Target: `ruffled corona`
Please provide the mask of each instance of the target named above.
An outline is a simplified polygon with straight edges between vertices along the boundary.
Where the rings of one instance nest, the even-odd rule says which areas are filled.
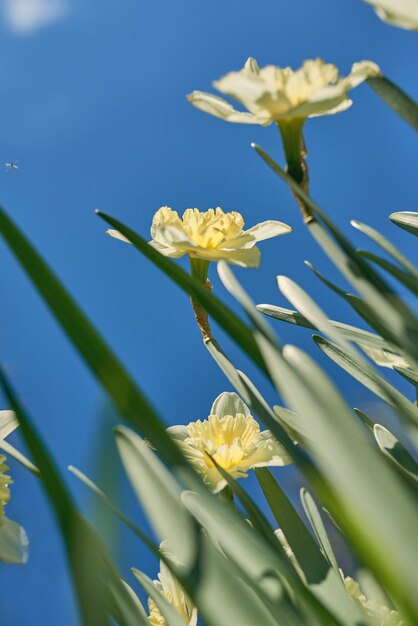
[[[215,400],[208,419],[191,422],[185,426],[175,426],[168,429],[169,434],[175,439],[185,456],[214,491],[219,491],[227,484],[216,466],[216,464],[226,471],[234,478],[245,477],[251,468],[266,466],[282,466],[292,462],[286,451],[273,437],[269,431],[261,431],[259,426],[247,407],[235,393],[223,393]]]
[[[244,220],[240,213],[234,211],[225,213],[220,207],[202,212],[197,209],[187,209],[181,219],[177,212],[168,207],[161,207],[154,216],[151,228],[152,239],[149,243],[162,254],[174,258],[179,258],[187,254],[193,259],[200,259],[208,262],[221,260],[244,267],[258,267],[260,260],[260,254],[256,244],[260,241],[290,232],[291,227],[281,222],[272,220],[260,223],[248,230],[244,230]],[[122,234],[114,230],[108,230],[109,235],[126,242],[130,243]]]
[[[376,602],[368,599],[362,592],[358,582],[352,578],[343,576],[344,584],[349,595],[359,606],[366,614],[370,621],[374,626],[405,626],[398,612],[384,605],[380,605]]]
[[[257,124],[266,126],[272,123],[332,114],[345,110],[352,104],[346,93],[369,77],[378,75],[381,71],[376,64],[369,61],[355,62],[348,77],[340,77],[336,66],[325,62],[319,58],[305,61],[297,71],[289,67],[282,68],[271,65],[260,68],[255,59],[249,58],[243,68],[239,71],[230,72],[213,84],[218,91],[235,99],[245,107],[248,111],[237,111],[230,103],[219,97],[209,93],[195,91],[188,95],[188,99],[194,106],[214,116],[231,122]]]

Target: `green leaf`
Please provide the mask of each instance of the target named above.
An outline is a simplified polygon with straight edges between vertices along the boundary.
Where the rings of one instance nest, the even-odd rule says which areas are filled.
[[[162,455],[171,463],[181,465],[186,463],[178,448],[167,434],[164,426],[143,394],[87,318],[36,251],[25,237],[2,210],[0,210],[0,233],[7,243],[69,338],[93,373],[112,399],[120,415],[133,425],[157,447]]]
[[[389,217],[390,220],[399,227],[414,235],[418,236],[418,212],[403,211],[405,212],[398,212],[392,213]]]
[[[361,560],[370,568],[399,604],[413,624],[418,621],[418,599],[415,587],[418,558],[418,547],[414,541],[418,524],[418,510],[403,482],[372,446],[368,435],[364,431],[327,377],[307,355],[293,346],[286,346],[282,354],[259,333],[254,333],[277,389],[291,409],[295,411],[303,423],[313,444],[313,454],[321,474],[325,477],[332,493],[332,498],[321,495],[321,500],[344,531]],[[392,494],[389,508],[387,493]]]
[[[238,514],[227,502],[222,504],[214,499],[207,500],[199,494],[189,491],[182,493],[182,499],[185,505],[198,521],[218,543],[229,560],[219,563],[224,565],[225,575],[236,585],[241,577],[253,589],[257,589],[260,599],[266,595],[269,601],[277,607],[276,617],[279,624],[283,626],[300,624],[304,623],[289,603],[286,592],[281,580],[290,578],[291,584],[294,590],[299,595],[298,602],[308,601],[306,610],[311,612],[312,622],[316,624],[314,600],[303,586],[290,563],[285,556],[279,557],[279,553],[272,550],[270,542],[266,543]],[[236,571],[234,581],[231,571],[226,567],[226,563],[230,563]],[[243,623],[253,624],[259,623],[254,619],[252,623],[248,616]],[[231,623],[242,623],[240,620],[232,620]],[[205,564],[205,576],[211,576],[206,571],[207,564]],[[257,608],[256,603],[249,615]],[[221,554],[217,549],[216,553]],[[203,541],[203,545],[208,542]]]
[[[418,464],[402,444],[390,431],[380,424],[375,424],[373,432],[380,449],[394,464],[414,482],[415,486],[418,486]]]
[[[360,361],[334,343],[323,337],[314,334],[313,338],[317,346],[333,361],[367,388],[398,410],[401,417],[406,417],[414,423],[418,423],[418,409],[414,404],[387,381],[380,376],[369,367],[365,367],[364,363]]]
[[[389,79],[384,76],[369,77],[366,82],[379,97],[396,113],[401,117],[416,130],[418,130],[418,104],[409,96]]]
[[[29,555],[29,540],[25,531],[22,527],[15,522],[5,517],[4,517],[0,523],[0,561],[11,564],[23,564],[27,562]]]
[[[274,515],[287,540],[292,551],[301,568],[305,579],[311,590],[324,604],[331,612],[335,614],[341,623],[358,623],[362,618],[361,614],[348,597],[337,569],[336,573],[327,561],[304,524],[277,482],[266,468],[256,468],[255,472],[260,485]]]
[[[306,489],[302,488],[300,494],[302,505],[306,515],[310,523],[321,548],[330,565],[335,571],[337,573],[339,573],[339,568],[331,543],[329,539],[319,511],[312,496]]]
[[[414,264],[410,262],[408,258],[393,244],[385,237],[375,229],[365,224],[355,220],[351,221],[352,226],[359,230],[380,246],[386,252],[409,273],[418,278],[418,271]],[[418,218],[417,220],[417,229],[418,227]]]
[[[354,411],[364,425],[368,430],[369,432],[373,432],[373,430],[375,423],[368,415],[359,409],[354,407]]]
[[[397,345],[403,353],[409,356],[411,362],[418,367],[418,321],[416,317],[374,269],[359,255],[351,244],[324,212],[305,192],[262,148],[254,144],[254,148],[261,157],[278,176],[287,183],[296,196],[306,205],[313,214],[313,218],[307,224],[308,229],[316,241],[351,284],[362,295],[383,328],[387,329],[386,333],[379,332]]]
[[[78,600],[81,618],[84,626],[109,626],[109,622],[104,609],[102,587],[99,577],[102,560],[102,556],[97,547],[98,540],[84,519],[80,517],[50,455],[16,396],[4,372],[0,368],[0,382],[6,397],[17,416],[24,439],[31,454],[41,473],[40,476],[46,493],[57,521],[64,543]]]
[[[202,540],[200,577],[197,582],[194,600],[205,623],[209,626],[230,626],[234,624],[241,626],[252,626],[259,624],[265,626],[302,626],[303,620],[296,618],[285,602],[279,601],[276,605],[276,616],[273,617],[264,600],[264,595],[254,588],[254,581],[248,581],[247,577],[232,561],[225,558],[221,551],[216,548],[208,538],[204,536]]]
[[[418,373],[410,369],[405,368],[397,366],[396,367],[395,365],[394,370],[402,376],[418,389]]]
[[[133,246],[145,256],[183,290],[205,308],[208,312],[238,345],[264,371],[264,365],[249,329],[241,320],[205,287],[173,261],[158,252],[143,238],[125,225],[109,215],[99,212],[99,216],[114,228],[120,232],[131,242]]]
[[[94,482],[78,469],[72,466],[67,467],[71,473],[75,476],[97,495],[110,510],[144,543],[153,554],[159,558],[162,558],[158,546],[140,529],[115,506],[111,500]]]
[[[338,321],[328,320],[331,325],[337,329],[341,337],[352,342],[380,349],[393,350],[393,346],[378,335]],[[256,305],[259,311],[271,317],[288,323],[307,328],[318,330],[318,328],[297,311],[273,305],[265,304]]]
[[[418,281],[416,277],[399,269],[397,266],[383,258],[373,253],[359,249],[358,252],[362,257],[374,263],[385,271],[397,280],[413,293],[418,295]]]
[[[166,540],[168,552],[173,553],[188,572],[193,566],[197,558],[197,540],[195,523],[180,501],[181,488],[170,472],[162,463],[150,448],[136,433],[125,427],[120,426],[115,429],[115,436],[118,450],[131,483],[138,498],[145,510],[160,541]]]

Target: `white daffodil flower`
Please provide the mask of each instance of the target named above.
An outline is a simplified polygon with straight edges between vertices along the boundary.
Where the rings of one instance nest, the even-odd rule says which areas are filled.
[[[256,244],[260,241],[287,233],[291,231],[291,227],[281,222],[272,220],[260,223],[244,232],[244,221],[240,213],[234,211],[225,213],[220,207],[202,212],[197,209],[187,209],[181,219],[177,212],[168,207],[161,207],[154,216],[151,228],[151,245],[162,254],[174,258],[179,258],[187,254],[193,259],[200,259],[206,261],[216,261],[223,260],[244,267],[258,267],[260,260],[260,254]],[[130,243],[120,232],[110,229],[107,234],[125,242]]]
[[[184,426],[177,426],[169,427],[167,431],[180,447],[185,456],[215,492],[219,492],[227,485],[227,481],[222,477],[213,460],[223,469],[234,478],[246,477],[248,472],[251,468],[267,466],[283,466],[292,462],[286,450],[277,442],[269,431],[260,431],[260,427],[251,414],[248,408],[236,394],[224,392],[216,399],[207,420],[191,422]]]
[[[418,0],[366,0],[364,1],[373,6],[378,16],[384,21],[390,24],[395,25],[408,30],[418,30]]]
[[[350,597],[357,603],[361,610],[365,612],[371,624],[375,626],[405,626],[398,612],[384,605],[379,605],[377,602],[370,600],[363,594],[357,581],[350,577],[345,577],[341,571],[345,587]]]
[[[305,61],[300,69],[294,71],[289,67],[282,68],[271,65],[260,68],[255,59],[250,57],[240,71],[231,72],[212,84],[217,90],[235,99],[246,108],[247,112],[237,111],[225,100],[212,94],[196,91],[188,95],[188,99],[194,106],[214,116],[231,122],[253,124],[268,125],[274,122],[282,122],[294,120],[303,120],[309,117],[333,114],[347,109],[352,103],[346,93],[369,77],[379,75],[381,69],[374,63],[369,61],[355,62],[348,77],[339,77],[336,65],[326,63],[320,58]]]
[[[153,581],[155,585],[165,598],[177,611],[185,623],[190,626],[197,626],[197,610],[193,603],[179,583],[172,575],[170,571],[162,561],[160,564],[160,572],[158,575],[158,580]],[[149,613],[148,620],[152,626],[166,626],[166,622],[155,602],[149,597],[148,602]]]
[[[6,464],[6,456],[0,453],[0,525],[4,522],[5,516],[5,507],[10,499],[10,494],[9,485],[13,482],[9,475],[6,474],[9,468]],[[0,411],[0,448],[3,440],[18,426],[18,422],[14,412],[5,410],[7,411]]]

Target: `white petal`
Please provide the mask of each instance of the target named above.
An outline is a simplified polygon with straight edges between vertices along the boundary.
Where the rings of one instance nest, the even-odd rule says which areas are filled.
[[[187,432],[187,427],[183,425],[177,425],[169,427],[166,430],[170,437],[176,440],[180,441],[184,441],[189,435],[188,430]]]
[[[366,60],[359,62],[353,64],[350,74],[344,81],[348,84],[348,88],[352,89],[360,84],[368,78],[375,77],[381,75],[381,71],[378,65],[371,61]]]
[[[257,242],[288,233],[292,231],[292,228],[286,224],[279,221],[271,220],[267,220],[269,221],[262,222],[245,231],[245,235],[252,235]]]
[[[200,248],[189,249],[188,252],[192,258],[198,258],[215,262],[220,260],[243,267],[258,267],[260,262],[260,253],[257,247],[248,248],[233,250]]]
[[[0,441],[4,439],[13,431],[18,427],[19,423],[16,416],[14,412],[9,410],[0,411]]]
[[[162,244],[159,242],[151,240],[148,244],[156,250],[165,256],[173,258],[180,258],[184,256],[185,252],[174,247],[167,245]]]
[[[114,238],[124,242],[127,243],[131,244],[131,242],[123,235],[118,231],[116,230],[110,229],[106,231],[107,232],[105,233]]]
[[[247,460],[251,462],[251,467],[276,466],[283,466],[293,462],[290,456],[285,449],[273,436],[269,431],[263,431],[260,435],[260,441],[257,447],[257,451]]]
[[[216,415],[219,417],[223,417],[227,415],[235,417],[234,416],[239,413],[247,416],[251,415],[249,408],[247,406],[235,392],[223,392],[215,399],[210,412],[211,415]]]
[[[187,96],[188,101],[199,109],[216,117],[230,122],[252,124],[257,124],[260,122],[250,113],[237,111],[233,106],[223,99],[212,94],[198,91],[195,91]]]

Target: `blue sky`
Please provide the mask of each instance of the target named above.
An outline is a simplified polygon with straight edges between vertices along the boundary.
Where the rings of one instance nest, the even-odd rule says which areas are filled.
[[[261,63],[298,66],[305,58],[321,56],[347,73],[355,60],[370,59],[414,97],[418,97],[417,67],[418,35],[387,26],[361,0],[259,0],[256,4],[241,0],[153,0],[2,0],[0,7],[0,163],[18,159],[20,169],[6,174],[0,166],[0,201],[42,253],[134,375],[169,425],[206,417],[214,397],[229,388],[201,344],[187,298],[134,250],[104,236],[105,226],[93,213],[97,207],[118,217],[147,236],[153,213],[165,203],[182,212],[187,206],[241,211],[249,226],[265,219],[279,219],[292,225],[294,234],[262,244],[262,268],[236,272],[256,302],[285,303],[275,287],[275,275],[288,274],[318,299],[331,317],[356,322],[348,310],[316,281],[302,262],[307,258],[332,278],[338,277],[305,231],[290,194],[249,147],[254,140],[282,161],[277,130],[227,124],[195,110],[186,102],[185,95],[194,89],[209,90],[212,81],[231,69],[239,69],[250,54]],[[104,400],[96,384],[3,244],[0,248],[0,356],[62,471],[71,463],[96,476]],[[350,232],[349,220],[356,217],[378,228],[408,252],[413,253],[413,238],[390,225],[386,217],[395,210],[416,210],[416,148],[414,133],[363,85],[353,92],[354,106],[345,114],[309,121],[306,128],[312,194],[343,229]],[[0,622],[6,626],[73,625],[76,621],[73,598],[55,525],[36,480],[12,463],[13,495],[8,514],[26,527],[31,539],[31,559],[25,567],[1,567]],[[319,356],[307,333],[276,324],[282,341],[298,343],[314,354],[340,384],[351,405],[366,406],[373,397]],[[122,568],[127,577],[129,564],[157,573],[141,547],[125,538],[120,547]],[[86,511],[93,508],[85,490],[69,475],[68,483]],[[225,345],[238,364],[261,382],[248,361],[226,340]],[[142,517],[126,485],[122,488],[125,507],[140,524]],[[234,305],[211,270],[216,293]],[[117,473],[111,461],[101,472],[108,479]],[[350,236],[361,245],[367,243],[353,230]],[[269,401],[276,402],[272,389],[264,388]],[[292,476],[284,471],[284,478],[291,486]]]

